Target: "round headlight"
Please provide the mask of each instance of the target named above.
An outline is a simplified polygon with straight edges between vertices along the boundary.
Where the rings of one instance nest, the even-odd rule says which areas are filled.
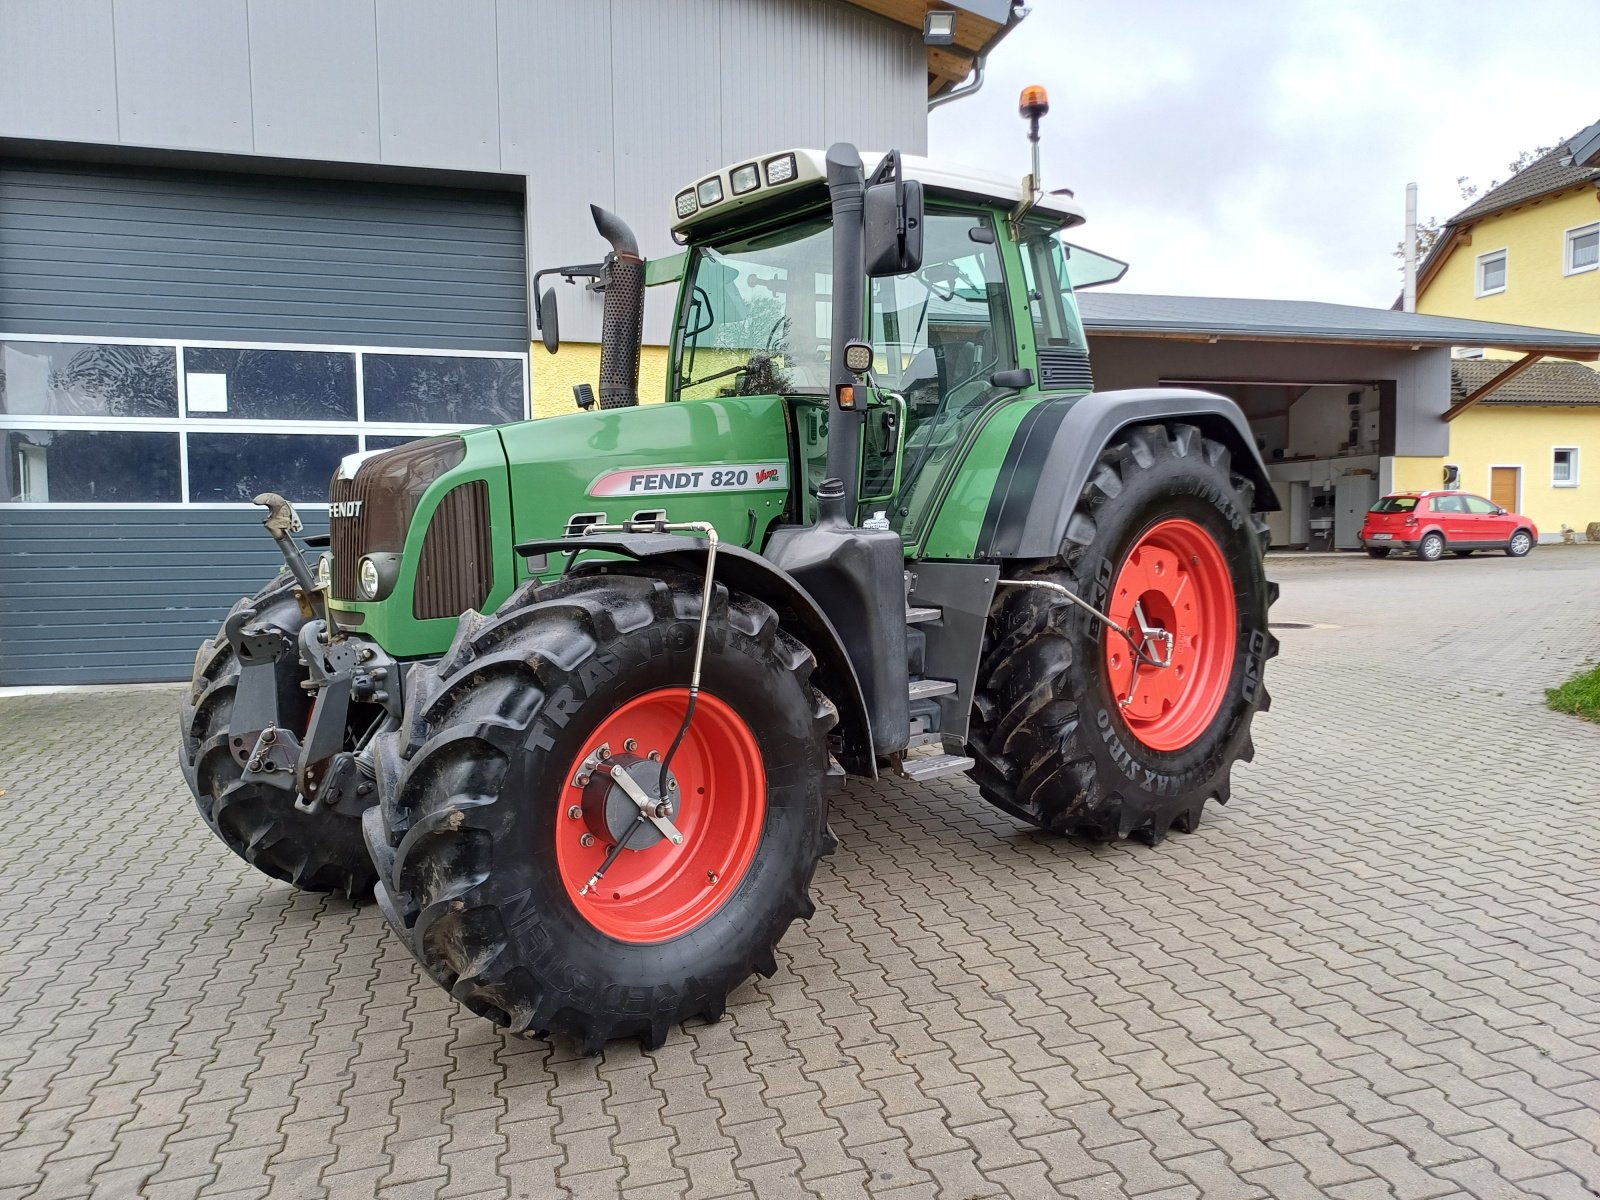
[[[332,561],[330,554],[324,553],[319,557],[315,575],[315,582],[318,588],[325,591],[331,587]]]
[[[378,567],[371,558],[363,558],[359,564],[358,573],[358,585],[364,599],[373,600],[377,598],[380,584]]]

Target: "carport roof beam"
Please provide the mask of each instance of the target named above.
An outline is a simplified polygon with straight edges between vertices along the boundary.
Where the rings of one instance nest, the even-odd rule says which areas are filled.
[[[1513,362],[1506,370],[1502,371],[1493,378],[1472,391],[1451,407],[1443,415],[1443,421],[1451,421],[1476,404],[1486,396],[1496,391],[1545,357],[1543,353],[1535,352]]]

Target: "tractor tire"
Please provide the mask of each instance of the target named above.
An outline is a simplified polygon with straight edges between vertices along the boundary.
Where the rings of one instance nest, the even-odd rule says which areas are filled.
[[[1171,830],[1193,832],[1209,797],[1227,802],[1233,763],[1252,759],[1251,719],[1270,705],[1262,670],[1279,648],[1268,627],[1268,609],[1279,589],[1263,573],[1268,526],[1252,513],[1253,485],[1231,467],[1229,449],[1186,424],[1139,426],[1104,451],[1085,485],[1057,558],[1008,564],[1007,579],[1061,584],[1125,628],[1138,628],[1132,612],[1137,600],[1153,624],[1176,632],[1166,669],[1134,662],[1128,641],[1055,591],[1030,586],[1003,586],[996,591],[979,672],[972,727],[973,776],[983,796],[1007,813],[1053,833],[1095,840],[1136,837],[1156,845]]]
[[[360,816],[343,805],[303,813],[295,808],[296,795],[289,790],[241,780],[242,770],[227,747],[233,702],[240,673],[236,655],[221,632],[200,647],[189,692],[183,698],[180,712],[181,752],[198,811],[215,834],[239,857],[271,877],[311,892],[339,892],[354,900],[370,895],[376,876],[362,838]],[[294,647],[304,620],[294,596],[295,581],[285,570],[253,596],[236,602],[233,612],[251,608],[256,614],[251,626],[276,629],[290,640],[275,665],[279,714],[303,729],[312,705],[300,683],[308,677]]]
[[[668,795],[683,797],[671,816],[686,841],[674,846],[650,823],[622,833],[640,814],[605,771],[624,768],[654,795],[660,766],[683,720],[700,608],[700,579],[684,574],[593,573],[519,588],[493,616],[464,615],[453,646],[440,662],[411,668],[402,728],[375,739],[380,804],[366,816],[368,842],[380,870],[379,905],[426,971],[468,1008],[515,1033],[570,1035],[590,1055],[614,1038],[634,1037],[653,1049],[685,1018],[719,1019],[729,993],[752,974],[776,972],[775,948],[793,921],[813,914],[808,890],[818,859],[834,847],[826,822],[827,732],[838,718],[833,707],[809,682],[816,662],[808,649],[780,630],[775,611],[755,599],[715,587],[696,715],[672,764]],[[584,889],[614,843],[625,845],[599,887]]]
[[[1368,556],[1375,559],[1383,559],[1388,557],[1391,552],[1390,548],[1384,547],[1369,547],[1365,550]]]

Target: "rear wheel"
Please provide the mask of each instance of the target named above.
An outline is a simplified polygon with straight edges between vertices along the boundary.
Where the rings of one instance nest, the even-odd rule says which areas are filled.
[[[468,613],[450,653],[436,665],[412,668],[402,729],[376,739],[380,805],[368,818],[368,839],[382,872],[378,901],[427,971],[468,1007],[512,1031],[571,1033],[588,1053],[621,1036],[658,1046],[673,1025],[689,1017],[719,1018],[730,991],[753,973],[775,972],[774,949],[792,922],[813,912],[807,892],[817,860],[832,846],[825,822],[826,732],[836,719],[832,705],[810,686],[814,657],[780,629],[772,608],[717,587],[707,634],[702,684],[692,722],[663,781],[661,766],[682,724],[700,606],[699,579],[582,575],[547,586],[525,586],[489,619]],[[618,773],[653,799],[664,795],[670,833],[646,821]],[[613,846],[624,847],[595,881]]]
[[[1506,547],[1506,554],[1511,557],[1519,558],[1528,554],[1533,546],[1533,537],[1527,530],[1517,530],[1512,536]]]
[[[230,743],[232,711],[240,675],[239,661],[227,639],[220,633],[200,648],[189,692],[183,697],[180,720],[182,762],[201,816],[232,852],[264,873],[307,891],[340,892],[357,899],[370,893],[376,876],[362,840],[360,814],[366,802],[353,797],[332,807],[318,805],[311,813],[297,810],[295,791],[241,779],[243,771]],[[284,639],[275,667],[278,716],[288,725],[303,731],[311,709],[311,699],[300,684],[309,677],[298,656],[298,635],[305,621],[295,598],[293,578],[284,571],[252,597],[240,600],[232,611],[255,610],[247,629],[275,632]]]
[[[1416,551],[1416,556],[1425,561],[1438,561],[1442,556],[1445,549],[1445,542],[1443,536],[1435,531],[1425,534],[1418,544]]]
[[[1387,558],[1391,552],[1389,547],[1369,547],[1365,550],[1369,557],[1376,559],[1380,559]]]
[[[1155,843],[1172,829],[1187,832],[1197,827],[1207,798],[1228,799],[1233,762],[1254,756],[1249,730],[1254,714],[1269,706],[1261,671],[1278,646],[1268,630],[1267,609],[1277,590],[1263,574],[1267,526],[1252,515],[1253,485],[1231,468],[1229,451],[1190,425],[1139,427],[1103,453],[1069,523],[1061,554],[1055,559],[1011,565],[1010,579],[1059,583],[1127,629],[1151,628],[1172,638],[1144,640],[1140,649],[1054,591],[1027,586],[1001,587],[991,614],[973,719],[974,776],[983,795],[1006,812],[1051,831],[1099,839],[1134,835]]]

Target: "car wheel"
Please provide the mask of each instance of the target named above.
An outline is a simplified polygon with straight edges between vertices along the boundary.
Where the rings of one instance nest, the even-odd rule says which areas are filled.
[[[1532,536],[1525,530],[1517,530],[1512,536],[1506,548],[1506,554],[1511,557],[1518,558],[1525,556],[1530,552],[1533,546]]]
[[[1450,552],[1457,557],[1463,558],[1468,557],[1474,552],[1470,549],[1457,549]]]
[[[1369,557],[1376,559],[1380,559],[1387,558],[1391,551],[1389,547],[1369,547],[1365,549]]]
[[[1445,544],[1443,536],[1436,532],[1430,532],[1423,537],[1419,543],[1416,552],[1418,558],[1427,561],[1436,561],[1442,557],[1445,549]]]

